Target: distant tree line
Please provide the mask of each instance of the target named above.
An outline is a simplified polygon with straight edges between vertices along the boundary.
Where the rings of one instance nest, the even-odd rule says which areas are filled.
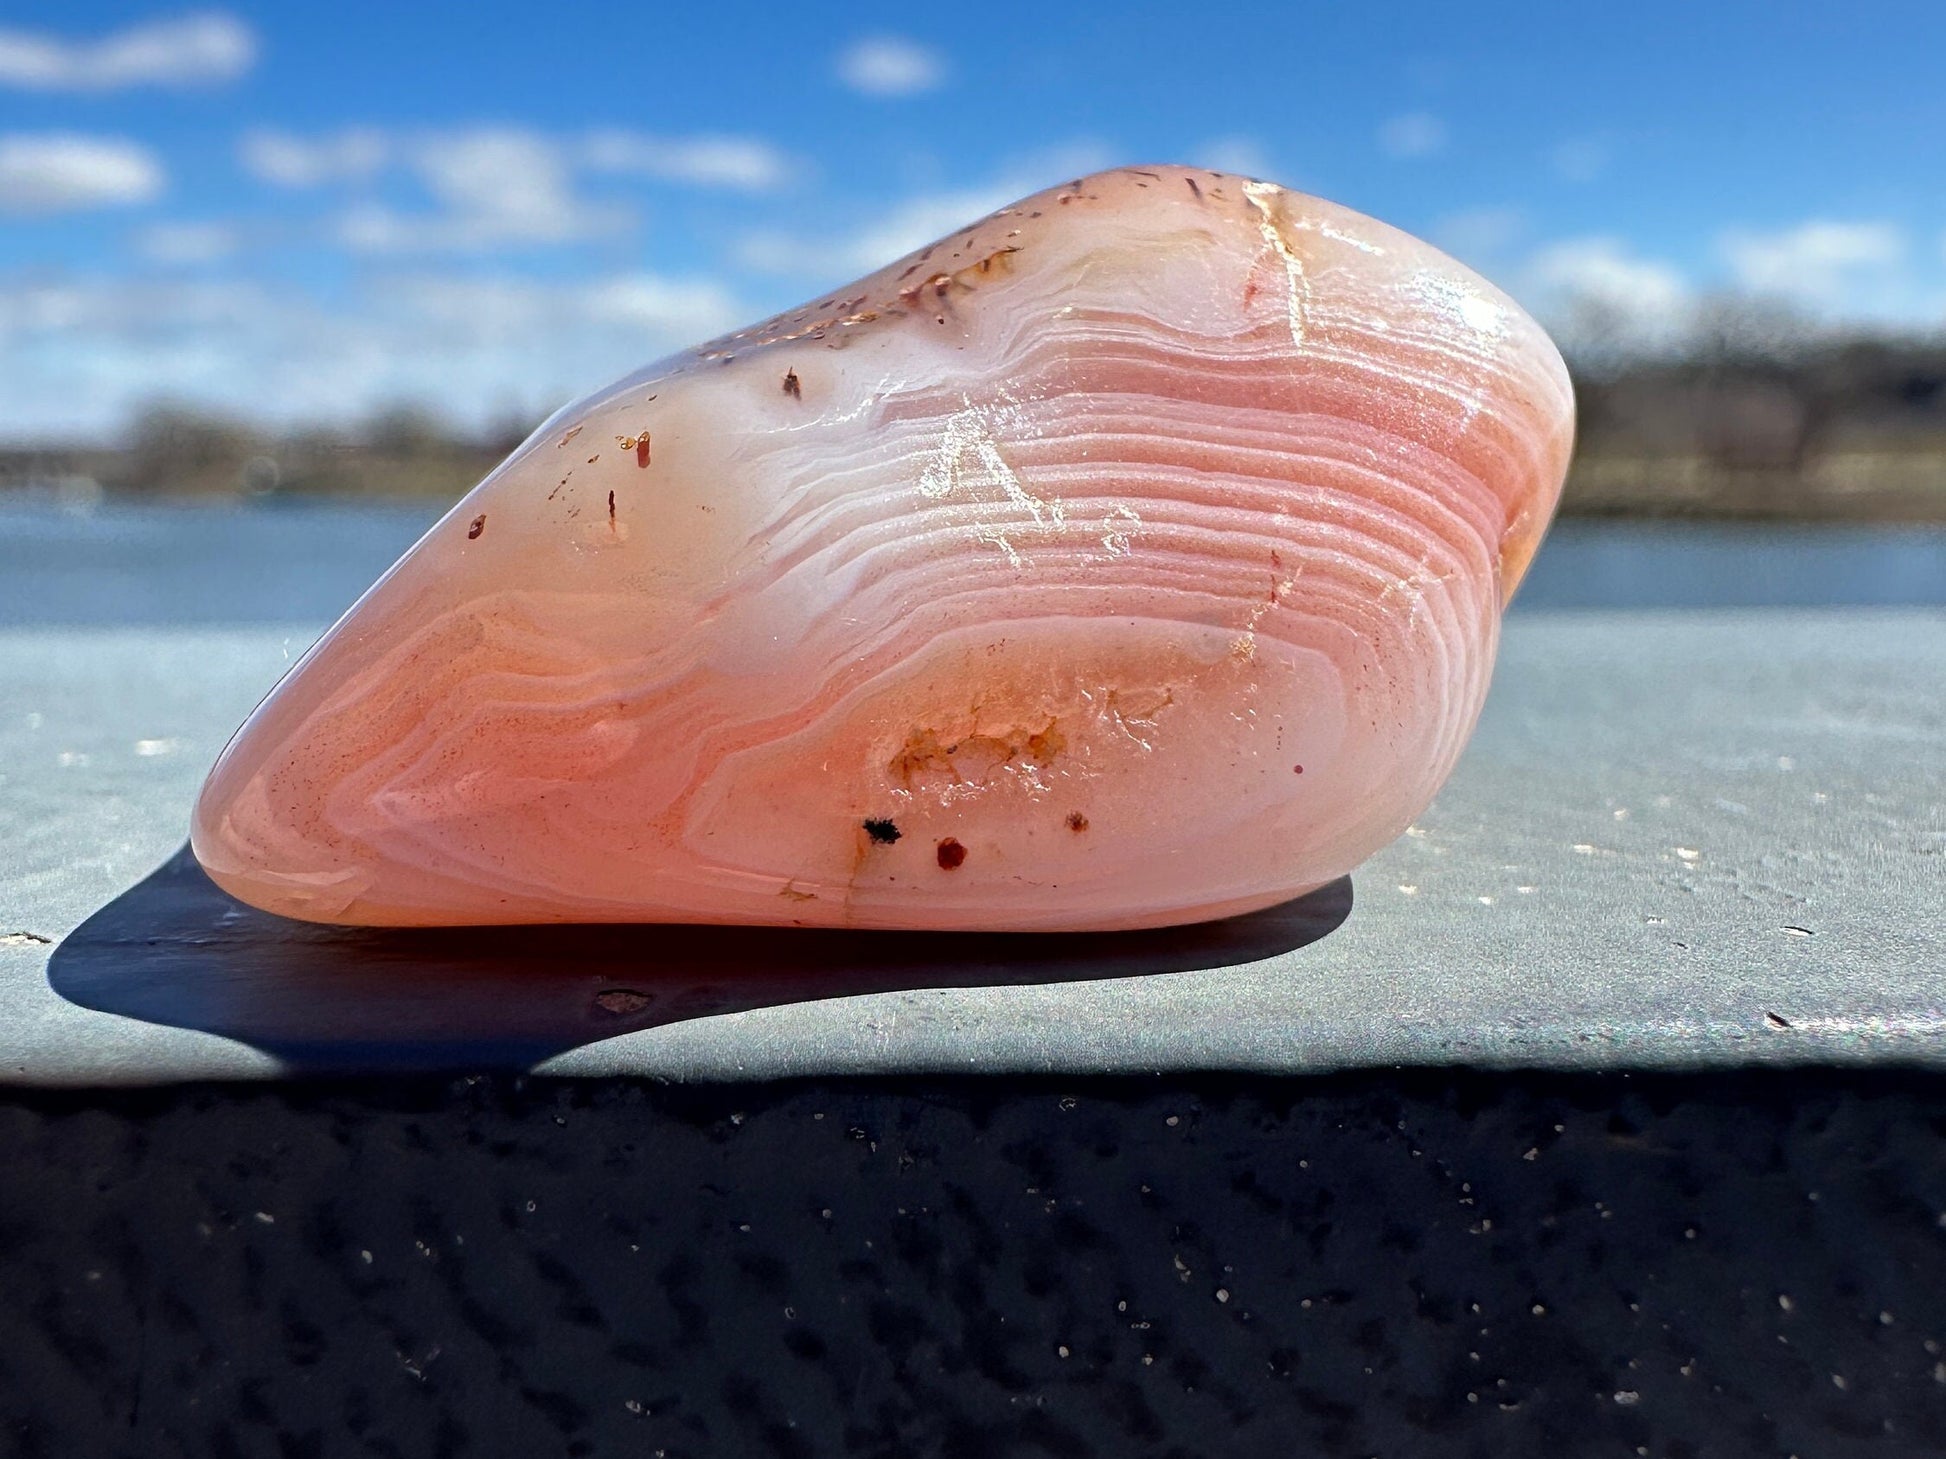
[[[1946,521],[1946,340],[1834,334],[1809,328],[1801,319],[1745,300],[1700,310],[1679,347],[1650,352],[1610,344],[1599,316],[1578,321],[1572,366],[1580,408],[1577,453],[1563,507],[1568,513]],[[0,448],[0,485],[133,494],[418,496],[450,500],[467,490],[526,435],[527,421],[468,435],[419,410],[391,409],[355,427],[268,431],[181,405],[158,405],[142,413],[120,439],[61,448]]]
[[[139,495],[349,495],[451,499],[465,492],[525,437],[530,425],[522,421],[475,434],[456,431],[428,412],[404,407],[387,410],[358,425],[272,431],[188,405],[161,403],[140,412],[119,439],[69,447],[0,449],[0,486],[73,488],[89,481],[107,493]]]
[[[1816,330],[1785,311],[1734,299],[1700,309],[1679,347],[1651,355],[1586,348],[1572,362],[1578,401],[1578,449],[1564,508],[1582,512],[1946,520],[1946,337],[1904,338]]]

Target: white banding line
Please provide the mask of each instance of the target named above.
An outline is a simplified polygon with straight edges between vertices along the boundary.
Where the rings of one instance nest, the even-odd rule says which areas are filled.
[[[1267,245],[1283,262],[1288,282],[1288,320],[1293,345],[1301,349],[1304,343],[1305,325],[1305,306],[1309,293],[1308,282],[1301,262],[1278,227],[1274,211],[1265,199],[1282,194],[1283,190],[1272,183],[1248,182],[1243,187],[1246,198],[1260,214],[1259,230]]]

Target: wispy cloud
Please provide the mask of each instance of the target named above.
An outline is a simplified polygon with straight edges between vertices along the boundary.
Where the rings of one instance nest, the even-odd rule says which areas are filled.
[[[881,267],[1032,192],[1105,165],[1105,149],[1095,142],[1078,141],[1034,157],[1020,160],[987,182],[915,194],[891,206],[850,234],[810,237],[771,229],[746,235],[737,248],[738,261],[756,272],[803,279],[829,285]]]
[[[704,187],[718,187],[751,192],[771,191],[787,184],[793,171],[791,160],[771,144],[751,138],[711,135],[687,137],[654,136],[610,129],[589,134],[578,147],[580,165],[592,171],[637,176]]]
[[[372,127],[354,127],[310,138],[265,129],[247,133],[238,144],[238,160],[247,173],[274,186],[301,189],[367,181],[398,165],[424,174],[440,172],[452,150],[485,138],[502,147],[515,137],[530,159],[547,150],[549,169],[562,174],[570,170],[638,177],[696,187],[765,192],[787,185],[797,167],[792,158],[763,139],[730,135],[654,135],[610,128],[571,137],[522,128],[453,128],[434,133],[398,133]]]
[[[0,436],[39,438],[107,432],[159,394],[271,423],[310,424],[350,421],[402,401],[429,406],[463,426],[482,426],[519,412],[538,418],[554,407],[662,354],[721,331],[745,317],[746,309],[724,282],[710,277],[624,271],[573,281],[410,273],[378,277],[348,298],[325,300],[304,292],[233,279],[80,279],[0,283],[0,375],[12,383],[0,396]]]
[[[830,237],[806,237],[768,229],[747,235],[738,246],[738,261],[757,272],[834,284],[880,267],[1017,199],[1024,190],[1007,183],[915,195],[885,212],[853,234]]]
[[[1661,348],[1679,339],[1691,324],[1696,292],[1683,272],[1670,263],[1641,255],[1626,241],[1609,235],[1559,241],[1536,251],[1514,283],[1513,291],[1549,325],[1570,355]]]
[[[349,248],[368,252],[470,252],[510,246],[566,244],[625,231],[634,220],[630,210],[588,202],[577,195],[561,148],[531,132],[511,129],[466,131],[419,141],[411,150],[411,163],[437,208],[407,213],[376,203],[356,206],[342,218],[337,237]]]
[[[1441,118],[1426,112],[1412,112],[1390,118],[1380,126],[1377,140],[1382,151],[1392,158],[1406,160],[1432,156],[1444,150],[1448,142],[1448,128]]]
[[[731,291],[718,280],[637,272],[605,275],[568,283],[507,276],[463,279],[428,275],[397,276],[381,285],[376,298],[383,306],[435,327],[438,347],[492,348],[512,344],[536,344],[546,353],[572,349],[575,332],[595,323],[621,331],[640,330],[652,338],[690,344],[738,323],[738,306]],[[626,370],[644,362],[636,359],[620,364]]]
[[[280,132],[258,130],[245,134],[238,146],[238,160],[248,174],[276,186],[295,189],[312,188],[334,183],[363,181],[377,175],[388,163],[394,151],[390,138],[376,128],[350,128],[327,136],[303,138]]]
[[[235,225],[218,222],[168,222],[155,224],[139,232],[134,240],[137,253],[147,261],[166,266],[199,266],[223,262],[238,253],[241,243],[240,231]]]
[[[183,87],[229,82],[251,70],[259,50],[254,32],[240,19],[222,12],[204,12],[127,27],[93,40],[72,40],[46,32],[10,27],[0,28],[0,84],[35,91],[97,93],[144,86]]]
[[[914,196],[878,218],[849,239],[843,249],[845,266],[858,271],[876,268],[976,220],[1015,200],[1021,190],[1004,182],[986,186]]]
[[[549,217],[572,214],[578,208],[570,192],[569,174],[558,149],[533,133],[513,130],[466,131],[427,141],[416,150],[415,166],[432,195],[455,215],[503,218],[516,226],[538,232],[547,231]]]
[[[0,134],[0,214],[35,215],[144,203],[160,195],[167,181],[162,165],[149,150],[130,140],[69,134]]]
[[[1692,346],[1730,329],[1757,330],[1774,339],[1814,340],[1855,327],[1936,328],[1946,321],[1946,296],[1934,276],[1914,264],[1908,231],[1891,221],[1823,218],[1767,232],[1732,231],[1718,238],[1719,268],[1698,261],[1690,270],[1644,252],[1620,237],[1609,235],[1564,240],[1544,246],[1507,271],[1510,290],[1547,323],[1569,354],[1587,363]]]
[[[1842,307],[1860,285],[1880,280],[1906,260],[1909,243],[1904,230],[1890,222],[1813,219],[1773,233],[1733,231],[1723,236],[1720,247],[1737,283],[1752,292],[1782,296],[1812,307]]]
[[[634,224],[636,213],[628,206],[591,200],[581,194],[580,179],[595,175],[638,177],[685,186],[760,193],[785,186],[795,170],[791,158],[762,140],[728,135],[656,136],[613,128],[570,137],[520,127],[477,127],[412,133],[357,126],[311,138],[260,129],[240,139],[237,159],[247,173],[276,187],[296,190],[369,184],[392,172],[416,178],[434,207],[407,210],[367,198],[346,210],[331,233],[336,242],[363,252],[476,252],[503,247],[570,243],[624,232]]]
[[[1525,237],[1531,225],[1523,209],[1507,206],[1490,206],[1468,209],[1439,218],[1428,233],[1432,242],[1473,267],[1483,267],[1504,255],[1506,251]]]
[[[947,67],[939,51],[907,38],[887,34],[859,39],[840,54],[837,63],[837,75],[846,86],[863,94],[886,97],[908,96],[935,89],[945,81]]]
[[[1683,275],[1673,265],[1641,256],[1624,240],[1603,236],[1564,241],[1545,247],[1534,258],[1532,268],[1538,282],[1565,292],[1598,299],[1648,315],[1668,315],[1688,302],[1691,291]]]

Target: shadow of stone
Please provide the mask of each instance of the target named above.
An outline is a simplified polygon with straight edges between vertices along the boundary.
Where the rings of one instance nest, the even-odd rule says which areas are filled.
[[[52,954],[46,977],[58,995],[85,1008],[229,1037],[279,1057],[294,1071],[328,1073],[525,1069],[569,1049],[646,1027],[770,1006],[890,991],[1079,982],[1218,968],[1262,960],[1322,939],[1347,920],[1353,901],[1349,876],[1290,902],[1240,917],[1167,929],[1110,933],[907,933],[681,925],[585,925],[396,930],[328,927],[279,918],[239,903],[212,883],[185,846],[157,871],[89,917]]]

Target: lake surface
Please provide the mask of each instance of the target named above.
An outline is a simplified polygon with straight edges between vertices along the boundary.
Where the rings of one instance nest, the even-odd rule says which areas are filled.
[[[438,517],[435,506],[276,500],[238,505],[100,505],[85,511],[42,500],[0,500],[0,625],[200,624],[321,621],[334,618]],[[1946,530],[1935,528],[1638,523],[1578,520],[1555,526],[1516,601],[1516,611],[1610,608],[1946,605]]]

